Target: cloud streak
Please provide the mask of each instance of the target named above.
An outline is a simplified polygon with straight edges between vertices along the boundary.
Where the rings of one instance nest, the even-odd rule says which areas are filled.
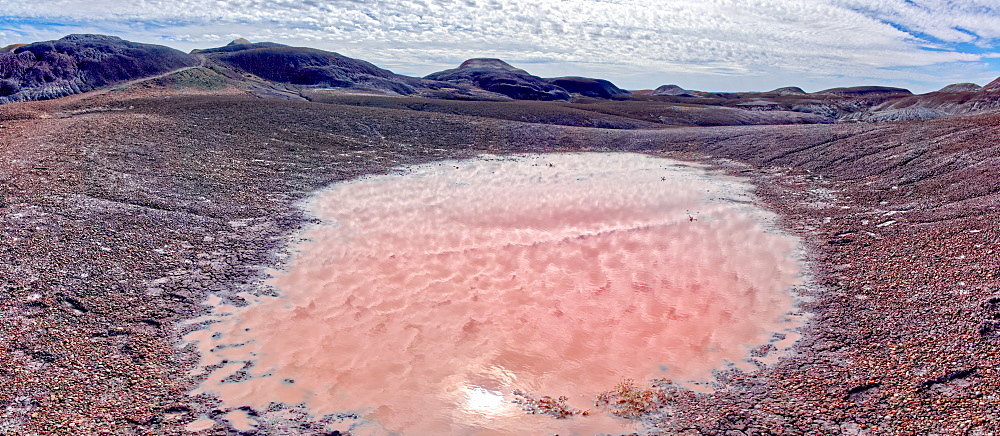
[[[73,28],[104,29],[124,37],[164,43],[186,49],[219,45],[236,36],[319,47],[362,58],[412,74],[424,74],[473,56],[497,56],[517,63],[537,65],[540,72],[558,73],[560,64],[568,71],[607,72],[651,86],[690,76],[721,90],[732,82],[763,83],[792,80],[819,84],[880,80],[931,86],[972,73],[967,79],[984,79],[995,75],[985,63],[995,57],[994,45],[1000,36],[1000,14],[987,1],[905,0],[645,0],[403,0],[399,1],[307,0],[190,0],[162,1],[57,0],[34,3],[0,0],[0,13],[9,19],[0,25],[0,36],[53,38]],[[29,22],[64,23],[55,29]],[[654,83],[656,73],[664,78]]]

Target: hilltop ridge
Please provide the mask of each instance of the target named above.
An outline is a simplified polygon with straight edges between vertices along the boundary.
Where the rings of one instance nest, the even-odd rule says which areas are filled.
[[[471,58],[454,67],[419,78],[398,74],[363,60],[328,51],[238,38],[223,46],[182,52],[163,46],[137,43],[106,35],[69,35],[59,40],[10,45],[0,50],[0,103],[50,99],[167,75],[201,65],[198,82],[249,92],[260,97],[298,100],[329,99],[331,94],[359,93],[451,100],[493,101],[530,100],[569,103],[632,101],[631,107],[648,106],[644,114],[601,109],[611,115],[634,117],[665,124],[718,123],[726,124],[806,122],[874,122],[920,120],[1000,108],[1000,86],[996,80],[983,87],[970,83],[953,84],[934,92],[915,95],[907,89],[874,85],[832,88],[810,93],[792,85],[765,92],[712,92],[692,90],[671,83],[650,91],[627,91],[605,79],[574,76],[543,78],[498,58]],[[681,109],[686,107],[703,114],[714,113],[711,117],[682,122]],[[166,79],[155,86],[187,86],[191,80]],[[670,112],[669,120],[656,113]]]

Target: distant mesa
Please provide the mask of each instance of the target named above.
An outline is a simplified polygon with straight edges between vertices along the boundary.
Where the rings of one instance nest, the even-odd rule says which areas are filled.
[[[399,75],[365,61],[322,50],[238,38],[221,47],[194,50],[190,55],[165,46],[130,42],[114,36],[74,33],[58,40],[9,45],[0,49],[0,104],[56,98],[145,79],[165,79],[150,86],[176,82],[181,85],[208,83],[217,87],[232,86],[262,97],[332,101],[344,95],[408,95],[439,99],[500,101],[507,100],[569,101],[576,97],[611,99],[633,99],[630,93],[607,80],[575,76],[541,78],[497,58],[472,58],[455,67],[420,78]],[[763,122],[827,122],[832,120],[871,122],[919,120],[1000,108],[1000,77],[981,88],[973,83],[956,83],[929,94],[913,95],[908,89],[879,86],[840,87],[809,94],[794,85],[758,93],[710,93],[685,89],[675,84],[634,92],[637,100],[709,105],[717,120],[699,121],[700,125],[753,124]],[[653,122],[662,123],[665,115],[642,114]],[[185,72],[200,65],[208,68]],[[649,99],[649,95],[673,98]]]
[[[590,97],[610,99],[616,96],[627,95],[629,92],[618,87],[611,82],[606,80],[581,77],[560,77],[547,79],[552,84],[565,90],[570,93]]]
[[[816,94],[823,95],[832,95],[844,97],[894,97],[909,96],[913,95],[911,91],[903,88],[876,86],[859,86],[855,87],[845,87],[833,88],[817,92]]]
[[[937,92],[946,93],[974,92],[982,89],[982,87],[974,83],[957,83],[955,84],[947,85]]]
[[[672,96],[689,97],[693,97],[697,96],[696,92],[684,89],[677,85],[671,84],[667,85],[663,85],[653,90],[652,95],[657,96]]]
[[[780,95],[805,95],[806,93],[804,90],[798,87],[790,86],[792,87],[784,87],[773,90],[768,93],[772,93]]]
[[[198,58],[165,46],[130,42],[114,36],[85,34],[72,34],[57,40],[31,43],[0,52],[0,65],[5,66],[0,81],[0,103],[50,99],[89,91],[94,89],[169,72],[177,69],[198,65]]]
[[[466,60],[458,68],[446,70],[430,74],[424,79],[471,85],[518,100],[563,101],[571,99],[570,94],[564,89],[551,83],[547,80],[530,74],[499,59],[484,58]]]

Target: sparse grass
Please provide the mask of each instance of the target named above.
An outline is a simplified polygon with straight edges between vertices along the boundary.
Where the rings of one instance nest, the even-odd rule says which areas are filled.
[[[217,90],[225,88],[228,84],[227,78],[213,69],[206,69],[202,68],[189,70],[176,74],[173,78],[176,87],[180,89],[211,90]]]

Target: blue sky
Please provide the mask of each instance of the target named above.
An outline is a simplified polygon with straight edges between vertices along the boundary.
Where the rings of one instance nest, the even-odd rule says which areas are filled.
[[[831,87],[876,84],[906,87],[916,92],[927,92],[955,82],[988,83],[1000,74],[1000,0],[403,0],[86,0],[0,0],[0,45],[54,39],[69,33],[106,33],[141,42],[162,44],[185,50],[223,45],[238,37],[320,48],[363,59],[402,74],[421,76],[456,65],[470,57],[498,57],[540,76],[581,75],[608,79],[627,89],[645,89],[667,84],[708,91],[766,90],[784,86],[800,86],[810,92]]]

